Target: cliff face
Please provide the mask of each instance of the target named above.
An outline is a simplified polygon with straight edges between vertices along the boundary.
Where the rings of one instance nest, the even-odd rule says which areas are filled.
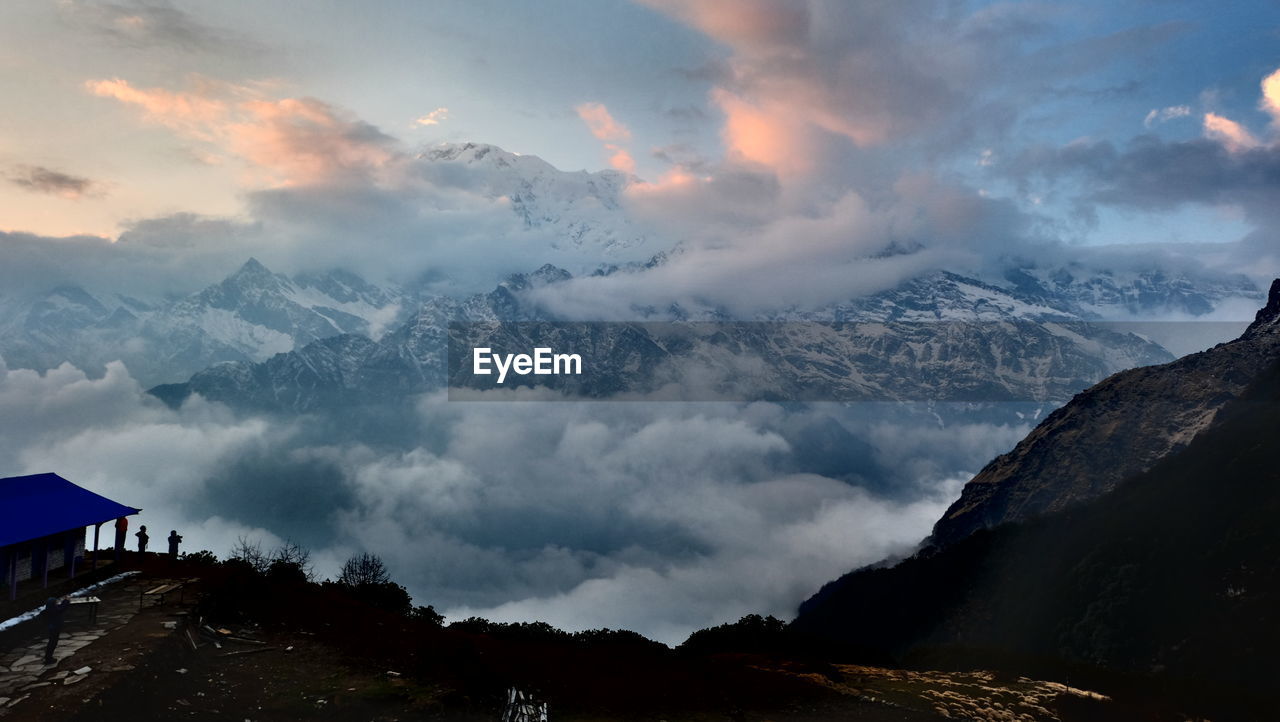
[[[997,457],[965,486],[961,496],[935,525],[929,546],[946,547],[981,529],[1061,510],[1108,493],[1127,478],[1150,468],[1156,461],[1185,447],[1195,436],[1210,425],[1221,408],[1234,399],[1280,355],[1280,282],[1278,278],[1272,285],[1267,303],[1241,338],[1163,365],[1133,369],[1114,375],[1078,395],[1047,418],[1009,453]]]

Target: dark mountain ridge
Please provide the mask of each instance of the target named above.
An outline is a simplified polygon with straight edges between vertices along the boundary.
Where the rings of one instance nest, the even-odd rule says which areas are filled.
[[[1123,479],[1146,470],[1159,459],[1182,448],[1212,423],[1216,415],[1280,355],[1280,278],[1272,285],[1267,304],[1240,338],[1165,364],[1121,371],[1075,396],[1069,403],[1052,413],[1010,452],[994,459],[964,487],[962,494],[935,525],[928,546],[948,546],[980,529],[1058,511],[1110,492]]]
[[[1185,446],[1118,484],[1113,491],[1056,513],[976,531],[944,547],[936,547],[890,567],[858,570],[828,584],[802,605],[792,630],[824,644],[844,645],[845,653],[915,665],[1000,666],[1042,674],[1088,667],[1142,678],[1221,715],[1252,718],[1274,686],[1275,654],[1280,647],[1280,477],[1280,450],[1274,432],[1280,425],[1280,361],[1272,359],[1234,399],[1222,403],[1211,423]],[[1280,282],[1276,282],[1271,299],[1245,337],[1256,338],[1280,328]],[[1116,394],[1114,403],[1142,406],[1147,400]]]

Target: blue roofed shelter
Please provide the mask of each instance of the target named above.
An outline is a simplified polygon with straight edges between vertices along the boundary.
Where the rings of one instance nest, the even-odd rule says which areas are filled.
[[[108,521],[139,513],[139,509],[124,505],[85,489],[53,473],[0,478],[0,578],[8,588],[9,598],[14,599],[18,582],[39,579],[47,587],[49,571],[65,569],[68,577],[74,577],[76,564],[84,558],[86,529],[92,525],[95,529],[94,547],[96,552],[99,527]]]

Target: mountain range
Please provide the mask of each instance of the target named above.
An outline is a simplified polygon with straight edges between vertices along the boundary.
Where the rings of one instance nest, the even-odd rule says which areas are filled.
[[[10,367],[45,369],[67,362],[88,370],[99,369],[108,361],[123,360],[133,375],[145,384],[185,377],[213,364],[231,361],[255,362],[340,333],[377,337],[402,317],[411,304],[408,295],[396,289],[378,287],[345,270],[291,277],[271,272],[252,257],[238,270],[219,283],[180,299],[146,301],[118,294],[92,295],[80,287],[62,286],[36,298],[13,301],[5,305],[0,317],[0,355]]]
[[[190,380],[193,388],[228,390],[243,380],[243,400],[280,408],[300,408],[318,404],[307,395],[341,396],[354,389],[411,391],[437,387],[445,382],[445,327],[449,321],[570,321],[547,313],[529,298],[529,289],[568,280],[571,272],[551,266],[506,278],[488,293],[454,297],[424,290],[431,286],[373,283],[343,268],[286,276],[252,259],[220,282],[178,298],[144,298],[126,288],[88,289],[66,284],[33,297],[0,297],[0,356],[8,366],[44,370],[68,361],[92,374],[117,358],[147,387]],[[1120,264],[1051,261],[1047,259],[1009,259],[1000,270],[980,276],[936,272],[911,279],[891,290],[814,309],[778,308],[740,319],[720,308],[632,307],[636,321],[901,322],[1078,322],[1167,316],[1200,317],[1235,299],[1262,297],[1249,279],[1181,264]],[[562,172],[539,158],[477,143],[450,143],[423,150],[415,167],[428,181],[485,196],[507,207],[532,244],[543,243],[548,255],[576,254],[574,274],[602,275],[647,273],[680,254],[680,245],[653,236],[626,213],[625,193],[638,179],[618,171]],[[936,335],[872,338],[848,333],[808,338],[809,349],[794,353],[805,338],[741,338],[771,371],[749,398],[817,397],[832,390],[835,398],[911,398],[910,383],[871,369],[871,380],[841,381],[841,372],[852,370],[846,358],[869,346],[868,358],[895,363],[929,345],[934,351],[973,352],[937,343]],[[1007,364],[999,375],[955,377],[950,395],[1060,399],[1113,371],[1165,359],[1163,352],[1119,329],[1091,330],[1098,338],[1075,341],[1056,331],[1035,340],[1042,368],[1020,371]],[[688,353],[728,373],[726,351],[702,344]],[[1005,334],[996,342],[1007,362],[1016,363],[1018,334]],[[959,369],[929,368],[907,358],[934,383]],[[662,379],[639,379],[631,390],[646,392]],[[285,376],[316,392],[288,391]],[[596,394],[623,392],[619,384],[606,385]],[[827,341],[833,345],[826,354],[813,351]]]
[[[676,398],[708,398],[796,400],[950,400],[989,401],[1062,399],[1117,370],[1171,360],[1169,352],[1137,335],[1084,320],[1073,309],[946,271],[907,281],[897,288],[788,322],[782,314],[741,322],[688,319],[607,324],[576,323],[546,312],[532,299],[531,292],[571,280],[569,272],[547,265],[530,274],[514,274],[489,292],[464,298],[429,297],[406,322],[375,341],[351,334],[330,337],[263,361],[223,363],[194,374],[188,382],[157,387],[155,394],[175,404],[193,393],[245,408],[303,411],[419,393],[443,387],[471,388],[464,353],[448,354],[450,333],[456,349],[486,346],[527,350],[545,344],[587,354],[592,371],[557,387],[577,397],[597,398],[653,394],[677,386]]]

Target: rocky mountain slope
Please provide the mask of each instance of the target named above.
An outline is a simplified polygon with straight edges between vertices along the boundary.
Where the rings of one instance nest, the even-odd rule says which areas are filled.
[[[1242,337],[1161,366],[1137,368],[1116,374],[1082,393],[1050,415],[1010,452],[995,459],[964,487],[962,495],[936,524],[929,544],[936,546],[949,545],[980,529],[1060,510],[1109,492],[1128,477],[1150,468],[1156,461],[1180,449],[1211,424],[1219,410],[1235,398],[1280,355],[1280,279],[1271,288],[1269,299]]]
[[[1274,442],[1274,430],[1280,426],[1280,363],[1274,355],[1260,372],[1235,343],[1232,358],[1217,367],[1222,374],[1234,374],[1234,363],[1246,362],[1254,381],[1215,412],[1214,420],[1183,449],[1169,454],[1109,493],[1052,514],[976,532],[953,543],[887,567],[860,569],[826,585],[802,606],[792,628],[821,643],[845,645],[845,655],[890,658],[918,665],[993,665],[1073,680],[1103,673],[1160,691],[1161,696],[1190,700],[1212,719],[1265,719],[1274,711],[1274,656],[1280,637],[1275,611],[1280,602],[1280,536],[1275,521],[1280,512],[1280,449]],[[1267,352],[1259,337],[1276,333],[1280,317],[1280,283],[1249,334],[1253,353]],[[1112,407],[1148,408],[1147,387],[1134,386],[1108,399]],[[1114,462],[1123,449],[1089,447],[1077,436],[1072,464],[1092,454]]]

